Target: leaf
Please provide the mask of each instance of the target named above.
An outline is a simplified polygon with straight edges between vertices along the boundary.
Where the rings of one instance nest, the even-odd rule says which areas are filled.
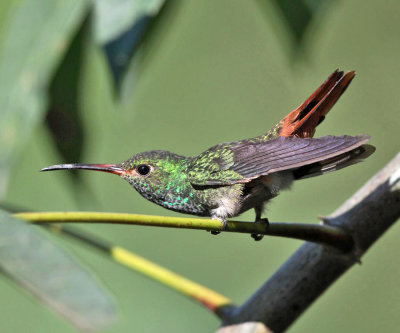
[[[118,92],[124,74],[131,59],[138,47],[150,25],[151,21],[155,18],[164,4],[165,0],[94,0],[95,6],[95,29],[96,39],[99,44],[103,45],[116,87]]]
[[[58,68],[50,85],[49,92],[49,104],[46,119],[46,124],[52,135],[53,142],[62,158],[65,163],[78,162],[80,161],[84,144],[84,129],[80,114],[79,92],[80,82],[80,77],[82,74],[82,65],[89,36],[90,20],[88,16],[84,23],[74,37],[72,43]],[[76,178],[80,173],[72,172],[68,174]]]
[[[6,274],[36,296],[44,303],[80,329],[87,330],[99,330],[111,324],[116,319],[116,311],[113,302],[102,286],[68,254],[53,244],[35,227],[24,223],[12,217],[0,209],[0,267]]]
[[[110,67],[116,87],[117,91],[119,91],[122,79],[127,67],[139,44],[149,25],[152,18],[148,17],[142,17],[129,29],[117,38],[104,46],[104,48],[107,58],[108,63]]]
[[[286,22],[287,28],[292,37],[294,44],[294,48],[301,47],[304,39],[305,33],[309,25],[316,15],[319,14],[321,8],[328,3],[330,3],[334,0],[273,0],[281,12]]]
[[[46,88],[58,63],[66,50],[68,43],[76,28],[80,25],[87,10],[87,2],[76,0],[39,0],[33,1],[24,0],[15,2],[13,9],[9,11],[8,20],[3,26],[0,49],[0,104],[2,109],[0,113],[0,198],[5,194],[8,175],[16,157],[31,135],[36,126],[41,121],[47,102]]]
[[[80,103],[81,95],[81,84],[83,72],[83,64],[87,56],[87,50],[90,43],[92,22],[92,15],[87,15],[80,28],[75,34],[69,47],[50,84],[49,91],[49,100],[46,117],[46,124],[52,136],[52,142],[65,163],[77,162],[81,161],[82,154],[85,141],[85,128],[82,119],[83,110]],[[73,183],[77,188],[74,192],[78,203],[82,197],[90,197],[95,200],[94,194],[84,180],[81,173],[73,170],[67,174],[72,179]]]
[[[93,0],[95,7],[95,33],[97,42],[101,44],[106,44],[111,41],[114,40],[123,33],[127,31],[132,25],[143,17],[149,16],[152,17],[156,16],[165,0]]]

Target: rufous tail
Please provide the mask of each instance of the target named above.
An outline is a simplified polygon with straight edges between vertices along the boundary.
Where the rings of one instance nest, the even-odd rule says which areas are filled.
[[[344,92],[354,77],[355,75],[355,71],[351,71],[344,73],[343,71],[335,70],[328,78],[310,97],[297,108],[290,112],[286,117],[282,119],[278,125],[279,130],[277,134],[285,137],[294,136],[304,138],[313,137],[316,127],[324,120],[325,116],[330,110]]]

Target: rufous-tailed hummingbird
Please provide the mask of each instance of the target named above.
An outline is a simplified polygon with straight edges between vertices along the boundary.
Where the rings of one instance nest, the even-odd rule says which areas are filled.
[[[261,216],[265,203],[277,195],[283,189],[289,188],[293,181],[320,175],[343,168],[361,161],[374,152],[375,147],[365,144],[369,139],[368,135],[348,136],[326,136],[318,138],[312,138],[317,127],[351,82],[355,75],[354,71],[344,72],[336,70],[305,102],[292,111],[267,133],[254,138],[218,144],[193,157],[186,157],[167,151],[157,150],[140,153],[119,164],[65,164],[49,166],[40,171],[45,171],[65,169],[83,169],[108,172],[118,175],[129,182],[143,197],[166,208],[183,213],[209,217],[220,220],[225,226],[227,218],[236,216],[252,208],[255,208],[256,222],[262,222]],[[251,235],[256,239],[261,239],[255,235]]]

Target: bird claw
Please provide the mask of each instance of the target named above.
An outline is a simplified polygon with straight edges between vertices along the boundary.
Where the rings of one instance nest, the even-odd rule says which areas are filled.
[[[264,235],[260,234],[251,234],[251,236],[254,240],[255,241],[259,241],[263,239]]]
[[[262,225],[266,228],[268,228],[269,224],[269,222],[268,218],[260,218],[255,221],[255,223],[263,224]],[[256,241],[260,241],[265,236],[262,234],[251,234],[251,237]],[[221,233],[221,231],[217,230],[207,230],[213,235],[217,235]],[[219,220],[222,222],[223,226],[222,225],[222,230],[225,230],[227,224],[226,220]]]
[[[216,219],[219,220],[221,223],[222,221],[223,227],[222,225],[222,230],[225,230],[227,224],[226,220]],[[217,230],[212,230],[209,232],[213,235],[217,235],[221,233],[221,231]]]
[[[259,223],[264,225],[266,229],[269,225],[269,221],[268,218],[266,218],[260,219],[262,218],[255,220],[255,223]],[[251,237],[256,241],[260,241],[265,236],[262,234],[251,234]]]

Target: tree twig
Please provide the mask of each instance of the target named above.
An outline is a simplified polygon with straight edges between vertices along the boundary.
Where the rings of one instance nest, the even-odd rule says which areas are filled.
[[[108,223],[129,224],[147,226],[155,226],[175,228],[184,228],[214,231],[220,231],[223,227],[222,222],[216,220],[196,218],[171,217],[131,214],[90,212],[31,212],[27,213],[18,213],[13,216],[36,223]],[[250,222],[228,221],[224,231],[229,232],[259,234],[292,238],[314,242],[332,246],[344,251],[352,250],[353,244],[353,240],[351,236],[347,231],[335,226],[298,223],[270,223],[268,227],[262,224]]]

